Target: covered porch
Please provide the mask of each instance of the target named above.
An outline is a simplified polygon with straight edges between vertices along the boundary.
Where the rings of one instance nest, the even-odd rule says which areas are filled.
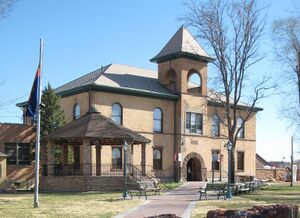
[[[44,156],[43,161],[43,179],[52,181],[61,179],[50,178],[52,177],[73,177],[79,180],[83,180],[78,177],[120,177],[124,177],[124,166],[126,163],[127,169],[126,173],[131,176],[141,176],[146,173],[146,147],[150,140],[139,134],[129,129],[114,122],[110,119],[102,115],[98,112],[89,112],[80,118],[69,123],[63,127],[56,130],[44,138],[45,147],[43,152]],[[140,146],[140,165],[132,165],[133,155],[133,151],[136,146]],[[110,152],[103,153],[104,146],[111,146]],[[106,161],[102,161],[104,156]],[[43,190],[47,189],[47,187],[43,187]],[[112,161],[107,161],[109,159]]]

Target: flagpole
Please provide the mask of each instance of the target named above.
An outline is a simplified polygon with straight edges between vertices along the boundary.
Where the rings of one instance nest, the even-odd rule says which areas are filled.
[[[37,113],[37,117],[36,136],[36,142],[35,161],[35,181],[34,200],[34,208],[38,208],[39,206],[39,172],[40,152],[40,120],[41,116],[40,115],[41,95],[41,77],[42,73],[43,57],[43,39],[40,39],[40,51],[39,62],[40,78],[38,86],[38,90]]]

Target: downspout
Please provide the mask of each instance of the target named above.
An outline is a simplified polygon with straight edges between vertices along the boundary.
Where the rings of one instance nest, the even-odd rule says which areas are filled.
[[[176,101],[174,101],[174,153],[173,158],[174,164],[174,178],[176,182],[179,182],[179,166],[175,166],[178,165],[178,161],[177,152],[178,154],[177,149],[178,151],[177,144],[177,127],[176,123],[177,125],[176,118]],[[176,174],[177,176],[177,178],[175,178]]]

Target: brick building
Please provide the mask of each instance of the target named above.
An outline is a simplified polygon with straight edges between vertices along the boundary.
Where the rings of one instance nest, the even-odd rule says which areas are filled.
[[[227,149],[223,146],[227,143],[226,134],[226,127],[219,121],[224,115],[223,109],[217,100],[222,96],[207,87],[207,64],[213,60],[204,50],[185,27],[181,27],[163,48],[151,61],[157,63],[158,67],[157,71],[148,70],[119,64],[109,64],[57,88],[56,93],[61,96],[61,105],[64,111],[68,123],[73,122],[86,114],[92,107],[106,117],[111,118],[114,122],[127,128],[143,136],[152,142],[143,145],[139,144],[133,145],[129,155],[132,166],[140,166],[144,164],[154,176],[185,180],[210,180],[214,171],[215,178],[227,178]],[[242,127],[237,143],[236,152],[237,174],[244,176],[255,176],[256,160],[256,114],[261,108],[255,108],[255,113],[244,123],[245,110],[249,109],[248,104],[240,103],[238,117],[238,125]],[[97,156],[103,166],[107,166],[112,171],[122,170],[124,160],[123,147],[119,145],[104,146],[91,140],[87,143],[94,148],[101,147],[101,153],[97,153],[95,149],[91,149],[88,160],[83,159],[85,146],[70,144],[66,140],[63,156],[67,156],[67,164],[86,163]],[[213,154],[217,155],[216,159],[212,161]],[[25,104],[19,104],[20,108]]]

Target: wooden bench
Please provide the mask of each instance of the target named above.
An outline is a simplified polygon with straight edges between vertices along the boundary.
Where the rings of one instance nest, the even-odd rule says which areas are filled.
[[[245,193],[249,193],[250,191],[251,183],[249,182],[245,182],[247,183],[236,183],[235,186],[235,190],[234,190],[236,194],[236,195],[241,194],[247,192]]]
[[[140,181],[138,182],[143,189],[147,192],[154,192],[156,196],[158,192],[159,196],[160,195],[160,191],[159,182],[158,180],[154,180],[150,179],[152,180],[148,180]]]
[[[216,193],[218,197],[218,200],[222,195],[224,198],[224,200],[226,200],[226,196],[227,184],[225,183],[207,183],[202,187],[200,187],[199,194],[200,194],[199,199],[200,200],[202,200],[202,197],[205,197],[207,201],[207,192],[211,191],[212,192]]]
[[[140,198],[143,194],[147,200],[147,192],[155,192],[155,196],[158,193],[160,196],[160,188],[158,182],[159,181],[151,180],[144,180],[142,181],[138,181],[133,188],[128,190],[128,192],[132,200],[134,194]]]

